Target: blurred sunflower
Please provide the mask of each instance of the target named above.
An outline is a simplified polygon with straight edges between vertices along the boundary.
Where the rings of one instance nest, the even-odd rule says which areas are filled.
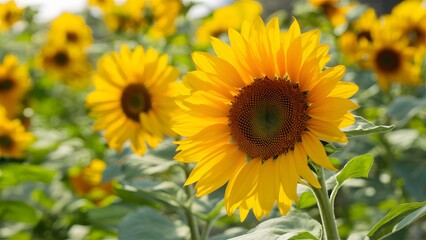
[[[111,148],[121,151],[122,146],[127,140],[131,141],[133,151],[138,154],[143,154],[146,150],[145,142],[154,149],[164,138],[164,134],[173,136],[175,135],[170,128],[170,118],[176,109],[173,97],[172,85],[178,76],[178,70],[167,64],[168,59],[167,55],[162,55],[150,48],[146,52],[142,46],[138,46],[132,53],[127,46],[122,46],[119,53],[113,52],[102,57],[98,63],[98,69],[93,78],[95,90],[88,95],[87,102],[92,115],[98,118],[94,126],[95,130],[105,130],[105,136]]]
[[[71,186],[75,193],[94,202],[97,205],[105,205],[111,202],[115,197],[113,185],[113,181],[109,181],[104,183],[102,181],[103,176],[103,172],[106,168],[106,165],[104,161],[97,159],[93,159],[88,166],[82,168],[80,167],[75,167],[71,168],[68,172],[70,179]]]
[[[108,28],[113,31],[120,32],[133,31],[137,31],[146,25],[142,12],[145,7],[146,3],[145,1],[133,0],[128,0],[123,4],[119,5],[115,3],[110,8],[105,11],[104,20]]]
[[[24,157],[24,152],[29,146],[32,141],[33,141],[34,137],[31,133],[27,132],[24,127],[18,119],[10,120],[6,117],[6,113],[4,109],[0,106],[0,157],[5,157],[20,158]]]
[[[341,36],[339,38],[339,44],[341,49],[345,55],[346,60],[350,63],[358,63],[361,67],[365,67],[365,62],[368,58],[368,48],[372,41],[371,32],[372,26],[376,25],[378,21],[374,8],[369,8],[356,20],[350,25],[350,30],[346,32]]]
[[[52,21],[48,37],[48,42],[53,43],[57,45],[68,44],[75,45],[79,47],[84,48],[90,46],[93,41],[92,32],[89,26],[85,22],[84,17],[80,16],[69,13],[64,13]]]
[[[89,6],[94,6],[99,7],[102,11],[106,11],[112,7],[113,5],[114,7],[114,0],[89,0],[88,3]]]
[[[222,7],[214,11],[212,17],[203,22],[203,23],[199,28],[196,33],[197,40],[200,45],[205,45],[210,43],[210,36],[218,37],[221,34],[227,32],[229,28],[232,28],[238,30],[241,28],[243,21],[251,21],[262,13],[262,7],[260,3],[256,1],[248,0],[240,0],[232,3],[231,5]]]
[[[233,29],[229,30],[230,46],[217,38],[212,38],[212,44],[217,56],[200,52],[193,53],[193,57],[197,70],[188,73],[180,90],[186,95],[179,97],[179,105],[183,112],[174,119],[173,130],[187,138],[180,141],[175,159],[182,162],[198,162],[184,185],[196,183],[195,187],[198,197],[211,193],[228,182],[225,193],[225,204],[228,214],[232,214],[239,207],[241,222],[245,219],[251,208],[258,219],[269,214],[276,200],[281,214],[286,214],[290,209],[292,200],[297,201],[296,187],[298,182],[320,187],[316,177],[311,171],[308,165],[307,156],[316,164],[332,170],[336,170],[330,162],[320,140],[346,143],[347,138],[340,128],[351,125],[355,120],[350,112],[359,106],[348,99],[358,91],[356,84],[340,81],[345,71],[344,65],[323,69],[329,60],[328,47],[319,43],[320,35],[318,29],[301,34],[298,22],[295,20],[287,33],[281,35],[277,17],[273,18],[266,26],[259,17],[252,23],[244,22],[240,33]]]
[[[0,106],[4,106],[7,112],[7,116],[11,119],[15,117],[20,112],[22,100],[29,89],[31,85],[28,73],[28,68],[24,65],[19,65],[18,58],[10,54],[5,56],[5,57],[0,65]]]
[[[347,22],[346,15],[354,6],[353,4],[345,6],[339,6],[341,5],[340,1],[334,0],[309,0],[311,4],[315,7],[319,8],[321,11],[325,13],[325,14],[332,24],[335,27],[339,26]]]
[[[105,12],[104,19],[108,28],[113,31],[120,32],[124,32],[128,31],[135,32],[148,29],[149,27],[148,33],[151,37],[158,38],[168,36],[176,32],[175,21],[181,9],[182,5],[181,0],[152,0],[148,1],[128,0],[121,4],[115,4]]]
[[[51,74],[56,78],[66,84],[77,88],[84,87],[89,84],[89,78],[91,67],[86,57],[86,55],[82,49],[76,46],[70,45],[57,45],[53,44],[48,44],[43,47],[39,55],[37,60],[39,65],[46,71]]]
[[[149,3],[150,11],[152,15],[153,19],[153,23],[149,30],[148,34],[154,38],[159,38],[171,35],[176,31],[175,20],[179,14],[182,8],[182,4],[180,0],[150,0]]]
[[[370,56],[366,65],[375,71],[377,82],[383,91],[387,91],[392,83],[400,83],[413,86],[417,86],[421,84],[420,72],[421,68],[420,58],[416,57],[418,53],[415,48],[409,46],[409,42],[408,39],[402,38],[401,34],[393,29],[391,25],[387,24],[388,22],[384,20],[384,25],[376,24],[372,31],[372,44],[369,50]]]
[[[23,9],[22,9],[18,7],[17,6],[13,0],[10,1],[5,3],[0,3],[0,31],[4,31],[8,30],[11,26],[22,18],[23,13]]]
[[[390,19],[392,25],[396,31],[401,31],[402,35],[407,38],[410,46],[419,47],[426,48],[426,6],[422,6],[420,1],[403,1],[393,8]]]

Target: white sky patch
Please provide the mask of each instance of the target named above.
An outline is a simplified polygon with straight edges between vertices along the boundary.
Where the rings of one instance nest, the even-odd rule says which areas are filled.
[[[49,21],[53,19],[62,13],[65,12],[77,13],[82,11],[86,8],[87,4],[87,0],[15,0],[16,4],[21,7],[29,6],[38,10],[40,12],[36,17],[36,21],[45,22]],[[202,17],[209,14],[213,9],[217,8],[226,4],[232,2],[232,0],[214,0],[216,1],[208,0],[183,0],[184,4],[185,3],[193,2],[200,3],[193,7],[187,15],[194,19]],[[0,0],[0,2],[7,2],[10,0]],[[116,0],[116,2],[123,2],[120,0]]]

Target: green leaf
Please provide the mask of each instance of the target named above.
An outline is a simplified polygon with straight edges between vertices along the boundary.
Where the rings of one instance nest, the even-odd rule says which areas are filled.
[[[352,125],[341,130],[346,134],[347,137],[353,137],[367,135],[378,133],[382,133],[390,131],[396,126],[392,125],[388,125],[390,126],[385,125],[381,125],[377,126],[363,118],[359,116],[355,116],[355,123]]]
[[[188,239],[189,235],[189,228],[182,224],[177,221],[172,221],[167,218],[158,212],[150,208],[146,207],[142,207],[135,212],[128,214],[121,222],[118,229],[119,235],[119,239],[132,240],[155,239],[173,240],[184,239]]]
[[[246,240],[269,239],[289,239],[282,236],[297,237],[293,239],[301,239],[296,236],[308,236],[313,236],[309,239],[318,239],[321,235],[321,230],[322,228],[320,223],[313,219],[307,214],[299,211],[291,211],[288,215],[278,218],[270,219],[263,222],[253,229],[246,234],[240,236],[232,239]]]
[[[397,125],[403,125],[421,110],[426,104],[426,99],[418,99],[414,97],[410,96],[400,96],[392,101],[388,108],[388,114],[393,120],[397,121]]]
[[[15,201],[4,200],[0,200],[0,222],[4,221],[17,222],[27,223],[33,225],[37,224],[39,220],[39,217],[35,209],[31,206],[23,202]]]
[[[24,182],[34,182],[32,181],[48,183],[51,182],[53,178],[56,173],[55,171],[46,169],[40,166],[11,163],[3,165],[0,165],[0,189],[8,187],[17,185]]]
[[[303,209],[308,208],[316,204],[316,199],[312,192],[308,191],[307,192],[303,192],[300,197],[298,202],[297,207],[299,209]]]
[[[128,203],[126,204],[113,204],[106,207],[100,208],[93,208],[88,211],[88,219],[91,223],[93,226],[108,227],[115,227],[123,218],[125,216],[131,212],[133,212],[136,208],[135,206]]]
[[[426,215],[426,202],[415,202],[413,203],[407,203],[398,205],[391,209],[391,211],[383,218],[371,229],[367,235],[372,240],[381,239],[405,227],[413,222],[418,219]]]
[[[337,175],[336,178],[338,182],[340,185],[346,180],[350,178],[358,178],[360,177],[367,178],[370,170],[373,164],[373,156],[370,154],[364,154],[366,155],[362,155],[352,158]]]

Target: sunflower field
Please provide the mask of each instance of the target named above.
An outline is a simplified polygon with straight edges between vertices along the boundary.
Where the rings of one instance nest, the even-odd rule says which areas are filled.
[[[384,0],[370,1],[340,0],[261,1],[249,0],[196,1],[186,0],[88,0],[81,12],[65,11],[49,19],[41,20],[42,10],[35,5],[25,5],[21,0],[0,0],[0,239],[23,240],[61,239],[80,240],[116,239],[129,240],[156,239],[208,240],[245,239],[412,240],[426,240],[426,0]]]

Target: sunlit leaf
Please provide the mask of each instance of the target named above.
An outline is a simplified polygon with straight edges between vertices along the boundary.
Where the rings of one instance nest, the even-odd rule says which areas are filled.
[[[366,154],[364,155],[358,156],[351,159],[337,175],[336,178],[339,184],[341,184],[346,180],[350,178],[357,178],[361,177],[363,178],[367,178],[370,170],[373,164],[373,156],[370,154]]]
[[[395,126],[391,125],[381,125],[377,126],[363,118],[364,117],[356,116],[355,117],[356,122],[352,125],[341,130],[346,134],[347,137],[353,137],[367,135],[378,133],[382,133],[387,132],[392,130]]]
[[[36,210],[31,206],[23,202],[15,201],[4,200],[0,200],[0,222],[8,221],[13,222],[20,222],[29,224],[34,225],[39,221],[39,217]]]
[[[400,230],[410,224],[414,221],[426,215],[426,202],[416,202],[412,203],[407,203],[398,205],[391,209],[391,211],[383,218],[372,228],[368,234],[371,240],[381,239],[395,232]]]
[[[52,181],[53,178],[56,173],[55,171],[46,169],[40,166],[10,163],[8,164],[0,165],[0,189],[8,187],[17,185],[24,182],[28,182],[32,181],[48,183]]]

